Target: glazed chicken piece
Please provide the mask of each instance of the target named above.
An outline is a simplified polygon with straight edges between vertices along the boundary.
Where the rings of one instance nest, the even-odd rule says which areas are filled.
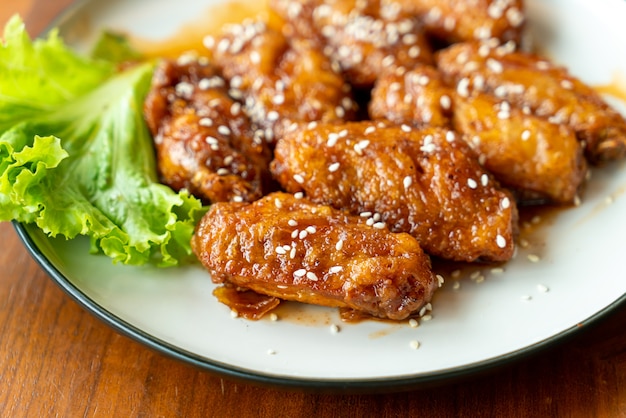
[[[500,188],[492,178],[479,164],[473,151],[453,131],[439,128],[414,129],[407,125],[400,126],[371,121],[348,123],[341,125],[319,124],[314,127],[302,127],[288,134],[278,143],[271,169],[276,179],[289,192],[303,192],[314,202],[344,209],[369,219],[375,225],[386,225],[393,232],[407,232],[414,236],[427,253],[443,258],[464,261],[504,261],[512,257],[517,223],[517,209],[510,193]]]
[[[531,114],[545,119],[554,124],[564,124],[572,127],[585,149],[585,155],[593,164],[623,158],[626,153],[626,123],[624,117],[606,103],[597,92],[579,80],[570,75],[564,67],[556,66],[540,56],[524,52],[515,51],[505,46],[497,46],[489,42],[477,43],[472,42],[453,45],[438,54],[437,62],[446,82],[455,85],[460,96],[467,97],[475,90],[488,93],[508,102],[513,107],[520,109],[526,114]]]
[[[214,283],[228,283],[238,287],[282,299],[335,307],[350,308],[376,317],[400,320],[417,314],[429,301],[440,283],[431,270],[430,259],[423,252],[416,240],[409,235],[392,233],[386,229],[367,225],[366,220],[326,206],[320,206],[286,193],[276,192],[251,204],[239,203],[215,203],[198,225],[192,240],[193,251],[208,270]]]
[[[351,86],[345,82],[337,66],[333,64],[312,41],[301,39],[288,40],[279,32],[269,27],[263,22],[256,21],[226,26],[222,35],[214,39],[208,37],[205,43],[211,48],[215,63],[230,82],[230,95],[244,101],[244,111],[272,146],[281,135],[283,131],[293,123],[315,121],[340,121],[353,118],[356,106],[351,97]]]
[[[394,71],[385,72],[377,81],[371,95],[371,100],[369,104],[369,114],[372,119],[379,119],[386,120],[399,124],[404,123],[417,126],[424,125],[442,127],[450,127],[452,89],[445,85],[437,69],[428,65],[418,65],[406,72]]]
[[[326,46],[324,50],[327,55],[338,62],[352,85],[361,88],[371,88],[382,70],[391,67],[401,67],[410,68],[418,63],[433,63],[430,47],[419,23],[413,15],[401,12],[395,5],[385,5],[378,0],[271,0],[270,5],[286,22],[285,33],[295,38],[314,39]]]
[[[241,104],[227,96],[228,86],[215,67],[203,61],[184,55],[177,61],[163,60],[154,72],[151,88],[144,103],[144,115],[155,142],[158,169],[161,181],[176,190],[186,188],[193,194],[207,202],[230,201],[251,201],[259,198],[270,190],[272,182],[269,167],[271,152],[261,137],[255,137],[248,119],[241,110]]]
[[[524,10],[524,2],[520,0],[384,0],[399,7],[403,12],[418,16],[423,23],[425,31],[430,35],[450,43],[474,40],[483,40],[495,38],[501,43],[509,41],[520,42],[525,19]]]
[[[519,201],[533,201],[559,203],[574,203],[586,173],[586,163],[583,152],[573,129],[565,125],[558,125],[511,107],[508,102],[483,93],[476,92],[469,97],[455,95],[453,125],[455,130],[465,135],[471,145],[479,154],[484,166],[504,185],[515,190]]]

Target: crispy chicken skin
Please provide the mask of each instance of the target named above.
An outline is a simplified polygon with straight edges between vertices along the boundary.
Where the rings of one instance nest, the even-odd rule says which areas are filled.
[[[551,123],[544,119],[525,114],[519,109],[510,107],[509,103],[486,94],[476,92],[468,98],[455,94],[453,123],[454,129],[463,134],[470,144],[479,154],[485,168],[489,171],[504,185],[517,191],[518,200],[530,200],[549,201],[555,203],[573,203],[586,173],[586,161],[574,131],[570,127]]]
[[[322,121],[340,121],[353,118],[356,106],[351,96],[351,86],[345,82],[337,66],[333,64],[312,41],[301,39],[289,40],[281,33],[258,21],[253,21],[242,24],[227,25],[221,35],[214,39],[209,37],[207,42],[211,48],[214,62],[230,82],[230,95],[244,100],[244,110],[272,146],[286,128],[295,122]]]
[[[319,43],[325,46],[324,52],[338,62],[351,84],[360,88],[368,88],[372,86],[383,68],[402,67],[410,68],[418,63],[432,63],[432,52],[419,22],[412,14],[403,13],[396,5],[385,5],[379,0],[271,0],[270,5],[286,22],[285,33],[293,37],[311,39],[317,39]]]
[[[248,119],[241,111],[241,104],[228,97],[226,83],[214,67],[207,63],[186,57],[177,61],[163,60],[155,71],[151,87],[144,105],[144,115],[155,142],[158,169],[161,181],[176,190],[186,188],[193,194],[208,202],[229,201],[251,201],[259,198],[267,192],[272,179],[268,169],[272,154],[265,142],[254,137]]]
[[[419,16],[424,25],[424,29],[431,35],[450,43],[473,40],[497,39],[501,42],[514,41],[520,43],[525,18],[523,0],[474,0],[470,1],[448,0],[384,0],[392,4],[396,4],[403,12]]]
[[[422,125],[427,126],[446,127],[450,126],[452,88],[445,85],[437,69],[430,65],[418,65],[408,71],[391,71],[383,73],[378,79],[372,92],[369,108],[369,114],[372,119],[379,120],[387,120],[398,124],[405,123],[418,126]]]
[[[215,203],[198,225],[192,240],[192,248],[198,258],[209,271],[214,282],[233,284],[241,288],[284,299],[333,307],[348,307],[377,317],[399,320],[415,315],[431,298],[439,283],[431,270],[430,259],[424,254],[416,240],[409,235],[392,233],[385,228],[380,229],[367,225],[365,219],[326,206],[316,205],[305,199],[297,199],[291,194],[276,192],[251,204],[239,203]]]
[[[605,102],[597,92],[569,74],[565,68],[552,64],[540,56],[485,42],[472,42],[453,45],[438,53],[437,60],[438,67],[447,83],[455,85],[459,94],[467,97],[474,89],[491,94],[528,114],[538,116],[556,124],[565,124],[574,129],[579,140],[584,144],[586,157],[593,163],[599,163],[624,157],[626,153],[626,122],[622,116]]]
[[[509,192],[500,188],[492,178],[479,164],[473,151],[452,131],[439,128],[414,129],[407,125],[387,125],[382,122],[355,122],[341,125],[322,124],[300,128],[286,135],[277,145],[271,168],[276,179],[289,193],[302,191],[314,202],[348,210],[352,213],[368,216],[375,225],[387,225],[393,232],[407,232],[414,236],[426,252],[442,258],[465,261],[485,260],[504,261],[512,257],[517,223],[517,209]]]

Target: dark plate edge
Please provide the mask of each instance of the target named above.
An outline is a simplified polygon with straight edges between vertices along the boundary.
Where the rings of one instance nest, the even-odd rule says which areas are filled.
[[[159,353],[210,372],[229,378],[246,382],[285,388],[295,388],[334,392],[369,393],[396,392],[437,386],[488,372],[548,348],[573,336],[604,318],[626,304],[626,293],[612,303],[577,325],[564,330],[544,340],[504,355],[459,367],[443,370],[437,373],[431,373],[402,377],[349,380],[350,379],[316,379],[296,378],[266,374],[219,363],[179,348],[157,338],[126,322],[100,306],[78,288],[53,265],[33,241],[24,225],[14,221],[13,225],[18,235],[33,258],[60,288],[84,309],[104,323],[120,333]]]

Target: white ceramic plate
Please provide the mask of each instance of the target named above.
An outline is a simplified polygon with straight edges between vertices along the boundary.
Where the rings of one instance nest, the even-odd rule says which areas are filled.
[[[486,268],[480,271],[486,280],[465,277],[457,290],[449,278],[434,300],[433,318],[414,329],[407,324],[369,321],[353,324],[342,324],[336,310],[292,304],[279,313],[279,321],[262,320],[257,322],[232,317],[228,308],[215,300],[209,275],[198,266],[163,270],[112,265],[106,257],[88,255],[87,240],[66,241],[44,237],[35,227],[17,225],[18,231],[31,252],[51,276],[82,305],[115,328],[156,349],[206,369],[264,382],[305,386],[387,388],[444,380],[453,376],[470,373],[505,362],[556,341],[616,307],[626,299],[626,273],[623,260],[626,243],[626,167],[623,162],[594,172],[580,207],[562,212],[535,231],[542,236],[528,249],[521,250],[499,275]],[[593,85],[620,83],[626,91],[626,53],[626,3],[621,0],[528,0],[531,33],[553,59],[568,66],[574,74]],[[207,16],[212,0],[178,0],[175,5],[169,0],[88,1],[63,23],[63,34],[80,33],[85,42],[102,27],[123,30],[143,38],[158,39],[170,37],[187,22],[198,22],[198,16]],[[540,262],[530,262],[528,254],[540,254]],[[340,326],[338,334],[330,331],[332,323]],[[609,99],[624,111],[624,103]],[[412,340],[420,343],[418,350],[411,347]]]

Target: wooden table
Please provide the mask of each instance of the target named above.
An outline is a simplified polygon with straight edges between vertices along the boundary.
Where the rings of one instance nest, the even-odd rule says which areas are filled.
[[[626,417],[626,306],[600,322],[586,327],[566,341],[496,370],[444,385],[407,392],[384,394],[319,393],[263,387],[212,375],[157,353],[117,333],[87,313],[57,287],[27,253],[10,224],[4,222],[0,227],[0,240],[3,250],[0,254],[0,417],[86,416],[105,417],[141,417],[334,416],[402,416],[453,417],[461,416],[536,417],[560,416],[575,417]],[[44,0],[45,8],[37,8],[38,13],[28,14],[33,6],[33,0],[0,1],[0,25],[16,10],[28,17],[33,32],[42,27],[47,15],[54,13],[53,0]],[[69,0],[57,0],[57,5]]]

